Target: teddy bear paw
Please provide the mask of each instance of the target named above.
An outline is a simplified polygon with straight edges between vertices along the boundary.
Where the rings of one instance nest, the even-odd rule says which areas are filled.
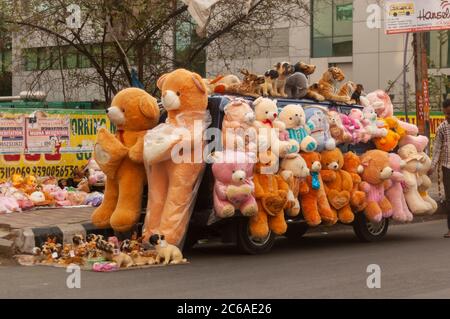
[[[235,208],[231,205],[226,205],[223,209],[221,214],[223,218],[227,218],[232,217],[235,213]]]

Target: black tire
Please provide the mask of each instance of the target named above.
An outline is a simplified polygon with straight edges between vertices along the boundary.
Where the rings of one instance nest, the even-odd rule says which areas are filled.
[[[298,241],[302,238],[309,228],[307,223],[306,222],[304,223],[298,223],[288,224],[288,228],[286,233],[285,235],[289,240],[290,241],[294,242]]]
[[[268,236],[264,240],[258,241],[253,239],[250,234],[249,229],[249,218],[239,218],[237,221],[237,246],[240,252],[253,255],[262,254],[268,253],[272,248],[275,242],[276,237],[274,233],[270,232]]]
[[[376,242],[382,240],[385,236],[388,230],[389,224],[389,219],[383,219],[381,223],[377,225],[369,222],[364,213],[359,213],[355,215],[355,220],[353,223],[353,228],[356,235],[359,240],[363,242]]]

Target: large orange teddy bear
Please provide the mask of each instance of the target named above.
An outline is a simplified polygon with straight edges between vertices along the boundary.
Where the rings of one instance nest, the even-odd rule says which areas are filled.
[[[144,141],[144,159],[148,170],[149,192],[149,199],[143,235],[146,241],[154,234],[163,234],[169,244],[181,246],[186,233],[200,177],[204,170],[205,164],[203,160],[203,134],[208,125],[208,114],[207,110],[208,100],[207,89],[200,75],[184,69],[178,69],[159,78],[157,85],[162,93],[162,103],[168,114],[167,120],[148,132]]]
[[[321,152],[321,159],[322,169],[321,173],[325,186],[326,193],[331,207],[337,214],[340,222],[347,224],[353,223],[354,215],[350,206],[351,202],[351,193],[353,189],[353,183],[352,176],[347,171],[343,170],[344,162],[344,156],[338,147],[333,150],[325,151]]]
[[[330,206],[326,195],[323,181],[320,173],[322,168],[321,161],[321,155],[316,152],[302,152],[301,155],[307,164],[311,174],[301,183],[300,188],[301,203],[302,213],[309,226],[317,226],[322,223],[329,225],[334,225],[338,220],[336,212],[333,211]]]
[[[155,126],[158,122],[160,114],[156,99],[141,89],[129,88],[119,92],[114,98],[107,114],[112,123],[116,125],[117,131],[115,136],[103,127],[99,130],[94,152],[94,158],[107,177],[105,188],[105,195],[102,204],[93,213],[91,218],[94,225],[100,228],[107,228],[111,226],[115,231],[122,232],[129,231],[138,220],[141,209],[143,188],[146,180],[145,168],[142,161],[143,143],[143,138],[147,131]]]
[[[286,232],[287,226],[284,215],[284,210],[288,204],[288,198],[289,186],[278,173],[278,157],[270,151],[259,153],[259,160],[255,167],[254,177],[255,191],[255,196],[258,208],[258,213],[254,216],[250,218],[250,232],[253,237],[260,238],[265,238],[269,233],[269,229],[279,236]]]

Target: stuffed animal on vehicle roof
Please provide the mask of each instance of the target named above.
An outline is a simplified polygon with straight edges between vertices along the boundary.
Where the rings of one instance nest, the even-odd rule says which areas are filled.
[[[270,150],[280,157],[284,157],[290,153],[297,153],[299,148],[298,143],[292,140],[288,141],[280,141],[280,132],[285,130],[286,126],[282,121],[278,120],[278,114],[277,101],[266,98],[260,97],[253,102],[256,119],[253,124],[256,129],[257,129],[259,150]]]
[[[345,81],[345,76],[343,72],[340,68],[336,67],[331,67],[326,71],[324,72],[322,76],[317,85],[311,85],[310,90],[319,94],[329,101],[340,102],[350,104],[351,97],[346,96],[341,96],[335,93],[338,89],[334,86],[339,82]]]
[[[288,199],[288,205],[285,210],[286,214],[290,217],[296,217],[300,212],[300,204],[299,199],[300,189],[300,185],[310,174],[309,169],[304,159],[299,155],[301,154],[296,154],[296,156],[292,158],[286,158],[282,159],[280,167],[279,175],[286,181],[289,186]]]
[[[294,67],[288,62],[278,62],[274,67],[278,74],[278,77],[273,81],[274,85],[273,89],[275,96],[280,97],[287,98],[288,96],[285,89],[287,79],[293,72],[294,74]]]
[[[421,162],[421,167],[419,167],[418,172],[417,181],[418,179],[418,189],[419,193],[423,199],[431,205],[432,209],[426,213],[433,214],[437,211],[438,207],[437,203],[434,199],[429,196],[428,191],[432,184],[431,180],[427,174],[432,168],[432,162],[429,156],[424,152],[418,154],[424,157]]]
[[[321,161],[321,155],[316,152],[310,152],[306,153],[301,153],[302,158],[304,159],[310,172],[305,181],[302,181],[300,185],[300,202],[302,210],[302,214],[309,226],[317,226],[323,222],[325,225],[334,225],[338,220],[336,213],[331,208],[327,198],[323,181],[320,173],[322,168]]]
[[[224,152],[216,152],[210,157],[213,161],[212,170],[215,179],[213,195],[214,201],[214,208],[216,215],[220,218],[225,218],[232,217],[237,209],[245,216],[252,216],[256,214],[258,209],[254,196],[253,170],[257,155],[250,153],[237,152],[228,150]]]
[[[294,73],[288,76],[286,80],[285,89],[288,99],[301,99],[307,96],[308,92],[308,80],[307,76],[314,73],[316,67],[313,65],[309,65],[299,62],[294,65]]]
[[[307,120],[307,124],[310,130],[310,134],[317,142],[317,151],[320,152],[324,150],[324,149],[331,150],[336,147],[336,143],[335,139],[331,136],[327,116],[328,111],[323,109],[320,107],[313,107],[305,110]]]
[[[222,144],[225,150],[231,150],[244,151],[256,153],[257,151],[257,131],[253,126],[255,119],[255,113],[248,103],[244,99],[236,98],[228,103],[224,108],[224,118],[222,124]]]
[[[347,132],[342,122],[340,114],[336,111],[329,111],[327,115],[328,122],[329,124],[330,134],[334,139],[336,142],[336,144],[341,144],[348,143],[352,142],[353,139],[351,134]]]
[[[207,110],[208,96],[206,87],[199,74],[183,69],[178,69],[160,77],[157,84],[162,94],[162,103],[167,112],[167,121],[148,131],[144,144],[144,157],[148,172],[149,191],[147,212],[143,234],[146,241],[154,234],[165,234],[167,242],[177,246],[181,244],[186,232],[192,211],[192,204],[199,178],[205,167],[202,157],[204,143],[203,136],[210,123],[210,116]]]
[[[263,76],[259,76],[251,73],[246,69],[242,69],[241,72],[244,76],[243,81],[239,83],[230,84],[224,83],[217,84],[214,90],[215,93],[224,94],[235,94],[254,97],[256,98],[260,96],[259,94],[261,87],[265,80]]]
[[[337,214],[338,218],[341,223],[348,224],[352,223],[355,217],[350,206],[351,200],[351,193],[353,189],[353,183],[352,176],[347,171],[343,170],[344,162],[344,156],[338,147],[333,150],[326,150],[321,153],[321,166],[322,164],[321,176],[325,186],[325,190],[330,206]]]
[[[317,150],[317,142],[314,138],[310,136],[309,126],[306,125],[306,115],[304,110],[301,105],[290,104],[285,106],[281,111],[279,115],[279,119],[285,124],[287,133],[287,137],[283,140],[293,140],[297,142],[299,146],[301,151],[306,152],[311,152]]]
[[[347,97],[349,98],[349,102],[346,103],[348,104],[356,104],[356,101],[352,99],[352,97],[357,88],[357,84],[351,81],[347,81],[349,82],[344,83],[340,89],[338,93],[338,95],[343,97]]]
[[[135,88],[129,88],[121,91],[115,96],[107,113],[110,121],[118,127],[115,136],[104,128],[99,129],[94,152],[94,157],[97,163],[107,177],[105,189],[105,196],[103,202],[93,213],[91,217],[93,224],[100,228],[107,228],[111,226],[115,231],[124,232],[129,231],[138,220],[141,210],[142,194],[146,178],[145,169],[143,163],[143,138],[146,132],[158,123],[160,113],[156,99],[143,90]]]
[[[361,163],[364,168],[362,175],[361,173],[362,181],[359,188],[366,193],[367,202],[367,206],[365,209],[365,214],[369,221],[377,223],[381,222],[383,218],[392,217],[393,209],[391,204],[385,195],[385,189],[388,189],[392,185],[390,179],[394,171],[390,166],[389,156],[386,152],[378,150],[369,150],[361,156]]]
[[[366,194],[359,190],[359,186],[362,180],[360,175],[364,172],[364,168],[361,164],[360,157],[353,152],[348,152],[344,154],[344,164],[342,169],[350,174],[352,178],[353,184],[353,188],[351,192],[351,206],[358,212],[363,211],[367,205],[366,200]]]
[[[277,70],[272,69],[265,72],[264,77],[265,80],[263,84],[261,84],[261,90],[260,95],[266,97],[270,96],[275,97],[277,96],[275,90],[274,92],[275,81],[278,79],[279,75]]]
[[[257,238],[264,238],[268,236],[269,230],[278,235],[284,234],[287,230],[287,226],[284,215],[284,210],[288,203],[288,198],[289,186],[280,175],[277,174],[279,161],[277,155],[270,151],[259,153],[258,162],[255,166],[254,176],[255,192],[255,196],[257,203],[258,211],[255,216],[250,217],[249,228],[251,236]]]
[[[392,219],[396,221],[404,223],[406,222],[410,222],[413,220],[413,216],[407,205],[403,191],[402,183],[405,181],[403,173],[402,175],[402,170],[406,164],[400,157],[399,155],[394,153],[390,153],[389,156],[390,166],[394,171],[394,172],[391,178],[392,184],[390,187],[385,190],[386,196],[392,205],[393,209]]]
[[[209,95],[215,92],[215,90],[216,86],[221,84],[227,86],[237,85],[241,84],[241,80],[235,75],[229,74],[231,75],[226,75],[224,76],[220,75],[213,79],[203,79],[203,80],[206,85],[208,92]]]

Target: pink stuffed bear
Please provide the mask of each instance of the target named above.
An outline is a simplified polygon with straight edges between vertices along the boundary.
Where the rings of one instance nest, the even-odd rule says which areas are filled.
[[[404,176],[401,171],[404,167],[406,163],[400,158],[400,156],[394,153],[390,153],[389,156],[390,167],[394,170],[394,172],[391,178],[392,186],[385,191],[386,196],[391,203],[393,207],[393,213],[392,217],[395,221],[402,222],[411,222],[413,219],[413,215],[409,209],[407,205],[403,191],[402,183],[404,182]]]
[[[394,117],[394,108],[390,98],[388,94],[381,90],[376,90],[376,91],[369,93],[365,98],[372,107],[373,107],[379,118],[383,118]],[[397,119],[400,126],[406,131],[407,135],[406,135],[400,139],[399,144],[400,147],[410,144],[414,145],[419,153],[424,151],[429,142],[428,138],[424,136],[418,135],[418,129],[416,125],[401,121]]]
[[[352,109],[349,114],[348,117],[354,123],[355,127],[353,133],[355,137],[354,138],[355,143],[359,143],[361,142],[366,143],[370,140],[371,136],[372,135],[368,134],[363,126],[363,122],[364,118],[363,113],[361,110],[357,109]]]
[[[21,212],[21,209],[17,201],[14,197],[10,196],[0,196],[0,213],[6,213]]]
[[[224,107],[225,116],[222,125],[222,142],[224,149],[240,151],[257,152],[257,134],[255,128],[253,128],[253,123],[255,120],[255,113],[247,102],[242,99],[236,98]]]
[[[378,150],[371,150],[361,155],[361,165],[365,168],[361,175],[362,181],[360,184],[360,189],[366,193],[367,203],[365,210],[366,217],[371,221],[376,223],[380,222],[384,218],[388,218],[392,216],[393,210],[392,205],[385,195],[385,189],[388,189],[392,183],[390,179],[394,171],[390,166],[389,156],[388,153]]]
[[[340,114],[341,120],[341,121],[346,131],[351,137],[351,143],[356,144],[357,144],[361,141],[360,138],[360,133],[359,133],[361,129],[360,123],[354,119],[349,116],[342,113]]]
[[[216,215],[220,218],[226,218],[231,217],[235,214],[235,210],[239,209],[243,216],[252,216],[256,214],[258,209],[254,194],[253,174],[254,164],[256,160],[256,156],[252,156],[253,153],[247,153],[231,151],[225,151],[224,153],[220,152],[216,152],[212,157],[213,164],[212,171],[215,178],[214,191],[213,195],[214,199],[214,207]]]

